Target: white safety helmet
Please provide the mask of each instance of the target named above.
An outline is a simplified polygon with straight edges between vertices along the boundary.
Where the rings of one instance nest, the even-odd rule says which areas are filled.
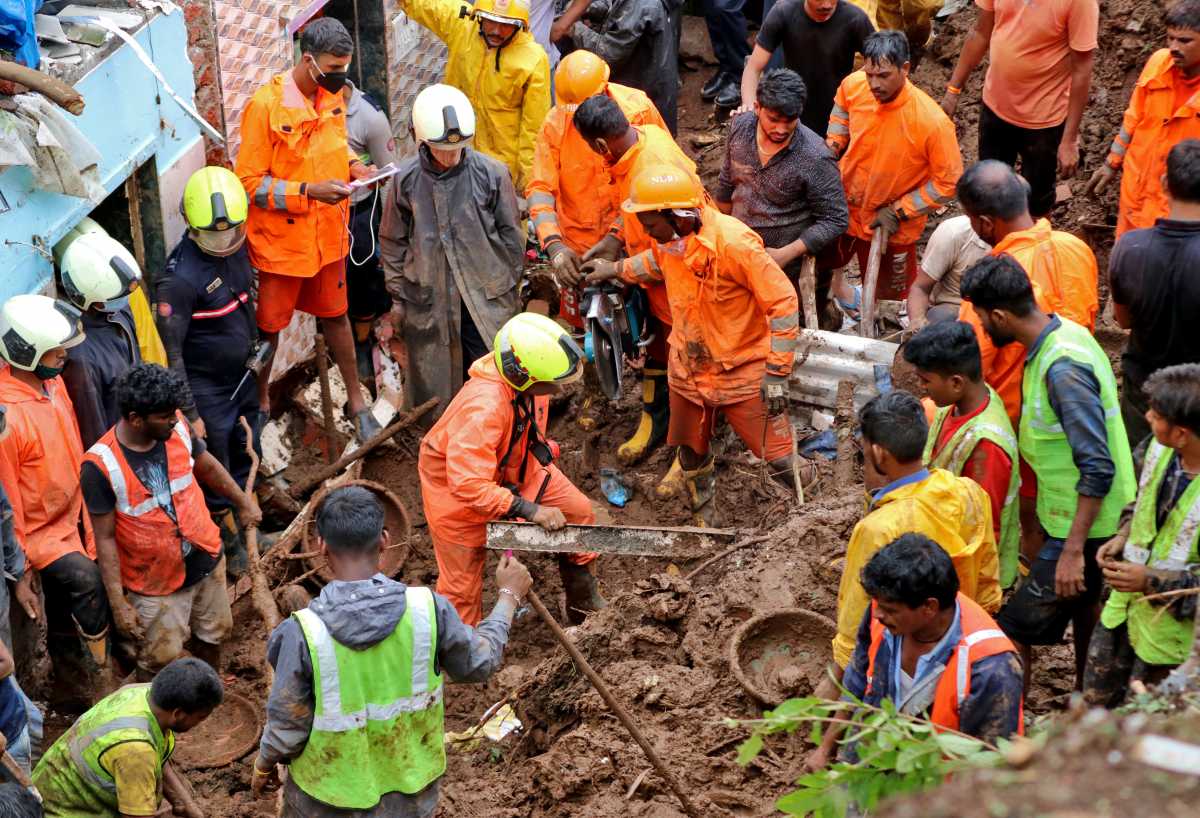
[[[80,311],[71,304],[42,295],[24,294],[10,297],[0,309],[0,355],[15,368],[34,372],[45,353],[57,347],[73,347],[84,340]]]
[[[63,290],[69,301],[83,311],[94,305],[104,305],[115,301],[118,308],[141,281],[141,272],[132,254],[115,239],[101,233],[89,232],[76,237],[63,252],[60,265]]]
[[[470,143],[475,133],[475,114],[467,97],[457,88],[443,84],[434,84],[423,89],[417,96],[413,104],[412,115],[412,125],[416,140],[439,148],[448,149],[460,148]]]

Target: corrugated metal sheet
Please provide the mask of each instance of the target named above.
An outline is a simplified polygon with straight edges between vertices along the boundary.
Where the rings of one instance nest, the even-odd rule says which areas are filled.
[[[848,379],[855,382],[855,405],[857,409],[877,393],[874,368],[877,363],[891,367],[898,344],[863,338],[859,336],[802,329],[790,383],[792,400],[828,409],[835,409],[838,382]]]
[[[401,10],[396,0],[383,0],[385,19],[389,21],[385,32],[389,58],[388,80],[389,98],[389,114],[397,144],[396,152],[398,157],[406,156],[416,151],[410,137],[411,105],[418,92],[429,85],[441,81],[448,56],[446,46],[427,29],[409,19]]]

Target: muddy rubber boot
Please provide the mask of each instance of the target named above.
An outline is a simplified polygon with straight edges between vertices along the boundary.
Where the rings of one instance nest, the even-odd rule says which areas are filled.
[[[584,394],[577,414],[576,423],[579,429],[586,432],[594,431],[598,424],[597,415],[601,405],[600,386],[594,363],[585,363],[583,374],[583,390]]]
[[[373,380],[375,375],[372,352],[374,347],[372,332],[373,320],[353,319],[351,323],[354,339],[356,358],[356,364],[360,380]]]
[[[684,488],[686,482],[678,454],[676,454],[668,471],[655,487],[655,496],[661,500],[666,500],[677,496]]]
[[[669,421],[669,396],[666,371],[662,368],[652,368],[648,366],[643,371],[643,407],[638,427],[632,438],[621,445],[617,451],[618,461],[624,465],[632,465],[640,460],[661,443],[667,433]]]
[[[245,574],[248,568],[248,554],[244,538],[232,507],[214,514],[214,520],[217,524],[219,529],[226,562],[226,572],[228,576],[238,578]]]
[[[693,513],[693,525],[699,527],[712,527],[715,495],[715,460],[710,453],[705,463],[695,470],[682,470],[686,483]]]
[[[583,623],[588,613],[603,609],[607,605],[606,601],[600,594],[594,572],[595,561],[584,565],[578,565],[570,561],[568,555],[558,554],[558,565],[566,599],[567,619],[572,626]]]
[[[107,626],[98,634],[91,635],[84,632],[73,613],[71,617],[75,625],[76,630],[89,655],[98,669],[104,668],[108,661],[108,639],[109,627]]]

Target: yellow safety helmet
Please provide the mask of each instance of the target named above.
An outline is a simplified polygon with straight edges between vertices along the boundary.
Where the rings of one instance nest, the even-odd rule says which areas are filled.
[[[192,174],[185,185],[181,205],[181,210],[189,226],[196,230],[218,231],[238,226],[246,221],[248,212],[248,200],[245,190],[237,176],[226,168],[218,166],[207,166]]]
[[[703,203],[704,190],[700,181],[694,174],[674,165],[662,164],[648,167],[637,175],[632,181],[629,198],[622,204],[622,211],[631,214],[653,211],[693,208],[699,207]]]
[[[471,14],[473,19],[485,19],[504,24],[512,24],[528,30],[530,26],[530,5],[529,0],[475,0]]]
[[[585,50],[575,50],[562,59],[555,71],[554,84],[556,103],[568,107],[572,111],[587,98],[603,92],[607,85],[610,75],[610,67],[600,56]]]
[[[495,337],[493,348],[495,363],[503,379],[516,390],[523,392],[535,383],[550,382],[565,384],[579,379],[582,375],[584,354],[567,331],[550,318],[536,313],[526,312],[517,315],[504,324]]]

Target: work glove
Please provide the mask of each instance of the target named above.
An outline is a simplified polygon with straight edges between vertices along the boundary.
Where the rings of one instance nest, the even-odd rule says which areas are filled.
[[[586,276],[585,283],[591,285],[601,283],[605,281],[615,280],[619,278],[620,262],[598,258],[583,262],[582,271]]]
[[[1106,162],[1094,171],[1084,189],[1084,194],[1090,196],[1102,194],[1115,178],[1118,171]]]
[[[582,258],[584,262],[599,259],[614,261],[622,255],[624,248],[624,242],[610,232],[602,239],[585,252]]]
[[[869,227],[876,228],[883,228],[888,235],[894,235],[899,229],[901,219],[899,214],[893,205],[889,205],[876,211],[874,218]]]
[[[545,249],[560,285],[567,287],[573,287],[579,284],[582,279],[582,274],[580,269],[581,261],[579,256],[562,242],[556,240],[550,242]]]
[[[788,377],[768,374],[763,379],[761,390],[762,397],[766,408],[768,417],[774,417],[787,412],[789,408],[790,400],[788,384]]]

